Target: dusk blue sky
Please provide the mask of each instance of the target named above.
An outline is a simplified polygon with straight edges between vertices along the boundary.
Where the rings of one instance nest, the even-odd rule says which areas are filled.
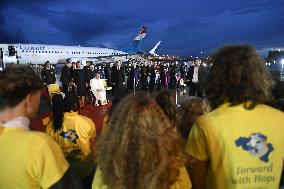
[[[34,43],[91,46],[107,47],[112,48],[121,49],[129,46],[133,39],[137,34],[141,26],[144,25],[148,28],[147,34],[142,47],[143,50],[150,50],[160,39],[162,42],[156,52],[159,54],[165,54],[189,56],[191,55],[198,56],[201,51],[205,54],[209,54],[219,47],[226,44],[238,44],[247,43],[255,45],[257,49],[264,50],[262,49],[284,47],[284,0],[190,0],[79,0],[62,0],[58,1],[46,0],[0,0],[0,43]]]

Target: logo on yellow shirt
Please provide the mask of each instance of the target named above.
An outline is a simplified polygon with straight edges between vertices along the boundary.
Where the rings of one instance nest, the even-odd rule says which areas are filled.
[[[274,149],[271,143],[267,143],[267,137],[264,135],[260,133],[252,133],[248,138],[246,137],[239,137],[235,142],[236,146],[239,147],[241,146],[243,150],[248,151],[249,151],[250,155],[253,156],[259,157],[260,160],[266,162],[270,161],[269,160],[269,155]]]
[[[70,130],[66,130],[68,131],[66,132],[63,131],[58,134],[63,137],[64,138],[65,138],[75,144],[77,144],[77,140],[79,137],[76,132],[76,131],[72,129],[68,129]]]

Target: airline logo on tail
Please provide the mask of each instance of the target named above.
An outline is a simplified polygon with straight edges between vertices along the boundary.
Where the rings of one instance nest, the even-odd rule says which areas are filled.
[[[142,27],[139,32],[137,36],[135,37],[133,42],[132,45],[133,48],[138,48],[141,44],[142,40],[146,37],[147,27],[143,26]]]
[[[135,36],[134,41],[139,41],[145,38],[147,29],[145,26],[142,26],[142,27],[140,31],[136,37]]]

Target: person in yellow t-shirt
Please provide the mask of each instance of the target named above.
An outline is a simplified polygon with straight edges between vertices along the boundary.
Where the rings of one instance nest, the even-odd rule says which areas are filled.
[[[88,185],[87,183],[89,179],[89,185],[91,184],[93,176],[94,168],[92,149],[96,135],[96,130],[95,125],[91,119],[87,117],[78,114],[79,106],[79,100],[76,94],[72,93],[66,93],[64,99],[61,94],[57,94],[53,96],[52,101],[52,108],[53,116],[43,119],[43,123],[46,127],[46,133],[52,137],[61,147],[71,167],[79,177],[83,179],[83,184]]]
[[[152,98],[140,95],[131,95],[122,100],[111,116],[107,130],[101,135],[96,147],[96,155],[97,169],[93,183],[92,188],[97,189],[129,188],[142,189],[164,189],[168,188],[173,189],[191,189],[191,182],[184,165],[185,159],[181,142],[174,127],[159,105]]]
[[[212,57],[212,65],[207,79],[206,90],[206,94],[214,111],[198,118],[192,128],[186,146],[186,150],[192,158],[191,163],[192,169],[191,176],[194,188],[203,188],[218,189],[223,188],[232,189],[243,188],[252,189],[259,188],[274,189],[279,188],[279,184],[284,158],[284,143],[283,132],[284,114],[280,111],[263,104],[271,98],[271,89],[272,81],[266,69],[262,60],[252,46],[248,45],[238,45],[234,46],[227,46],[220,49]]]
[[[38,109],[43,83],[34,71],[30,67],[21,65],[12,65],[6,67],[0,74],[0,161],[0,188],[7,189],[14,189],[19,188],[23,189],[58,188],[80,188],[71,177],[69,166],[58,144],[43,133],[29,130],[30,119],[34,116]]]

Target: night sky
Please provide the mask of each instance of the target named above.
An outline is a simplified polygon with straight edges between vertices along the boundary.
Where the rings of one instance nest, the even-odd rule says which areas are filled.
[[[155,53],[164,54],[191,56],[189,55],[199,56],[201,51],[205,54],[209,54],[217,48],[225,44],[238,44],[247,43],[255,45],[262,53],[266,48],[284,47],[284,0],[198,0],[103,0],[60,0],[56,1],[48,0],[0,0],[0,43],[35,43],[69,45],[94,46],[121,49],[128,47],[138,32],[141,26],[146,25],[148,30],[147,35],[142,45],[143,50],[150,50],[159,40],[163,41]]]

